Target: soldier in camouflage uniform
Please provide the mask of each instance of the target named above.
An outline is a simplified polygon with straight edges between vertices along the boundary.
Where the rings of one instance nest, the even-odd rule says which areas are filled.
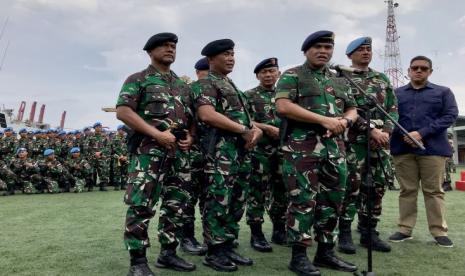
[[[190,195],[191,196],[184,211],[185,217],[181,242],[180,246],[184,252],[195,255],[205,255],[207,250],[205,244],[201,245],[195,237],[195,207],[198,202],[201,215],[203,210],[205,201],[205,193],[206,183],[205,174],[203,173],[204,163],[204,158],[199,146],[197,136],[195,136],[194,142],[189,152],[190,162],[190,179],[192,180],[187,183],[186,188]],[[202,79],[208,76],[209,66],[207,58],[205,57],[197,61],[194,67],[196,71],[197,80]],[[194,123],[197,128],[197,132],[203,131],[198,123],[198,118],[194,115]],[[190,93],[191,99],[193,99],[193,94]]]
[[[106,135],[102,131],[102,125],[100,122],[96,122],[93,126],[94,130],[94,134],[89,138],[88,143],[88,148],[89,152],[87,156],[94,169],[94,181],[99,177],[99,191],[107,191],[106,187],[109,183],[110,163],[110,147],[108,139]]]
[[[36,188],[40,186],[41,180],[39,167],[37,166],[36,161],[28,157],[28,152],[26,148],[18,148],[16,156],[12,161],[10,167],[12,171],[16,174],[16,186],[21,189],[23,193],[27,194],[31,194],[36,193]]]
[[[0,132],[0,191],[4,191],[2,193],[2,195],[6,196],[7,195],[13,195],[15,190],[16,175],[10,170],[9,165],[5,160],[6,160],[6,152],[7,152],[3,139],[4,139],[3,135],[4,133],[1,129]]]
[[[4,129],[4,136],[0,141],[0,152],[2,156],[2,160],[6,162],[7,166],[9,164],[14,157],[16,149],[17,141],[16,137],[13,133],[13,129],[10,127],[8,127]]]
[[[262,252],[269,252],[273,249],[266,239],[262,231],[262,225],[264,221],[264,213],[266,208],[273,224],[273,230],[272,241],[281,245],[286,244],[286,234],[285,230],[287,205],[286,192],[282,176],[282,154],[279,148],[279,130],[280,120],[276,115],[274,102],[275,90],[275,84],[280,75],[277,58],[268,58],[259,63],[254,70],[257,78],[260,82],[259,86],[245,92],[249,107],[249,111],[255,124],[264,132],[264,135],[252,152],[252,170],[249,195],[247,199],[247,222],[250,226],[251,230],[251,238],[250,243],[253,248]]]
[[[445,165],[445,174],[444,181],[442,185],[443,190],[446,191],[451,191],[453,190],[452,185],[451,173],[455,172],[455,166],[454,162],[453,157],[447,157]],[[448,133],[448,141],[453,153],[455,152],[452,133]]]
[[[287,70],[279,79],[276,90],[276,110],[285,120],[282,128],[284,160],[283,167],[283,175],[286,182],[290,201],[288,209],[287,228],[288,241],[292,246],[292,258],[288,268],[300,275],[321,275],[309,260],[306,254],[306,248],[312,243],[311,230],[313,225],[318,246],[314,261],[314,265],[350,272],[355,271],[358,267],[337,257],[333,250],[337,234],[336,226],[340,215],[347,181],[347,171],[342,133],[357,119],[356,104],[351,94],[350,88],[345,80],[336,77],[328,69],[327,64],[333,55],[334,34],[329,31],[319,31],[308,36],[301,48],[307,60],[303,65]]]
[[[357,104],[358,112],[360,116],[348,133],[347,154],[347,160],[349,171],[349,182],[343,208],[343,214],[340,218],[339,223],[340,234],[338,247],[341,252],[355,255],[355,248],[352,241],[351,232],[351,223],[355,215],[358,211],[359,229],[361,233],[360,244],[366,248],[371,235],[373,250],[387,253],[391,250],[390,246],[379,238],[376,229],[382,209],[382,200],[389,182],[393,181],[389,153],[385,150],[389,144],[389,137],[395,125],[371,104],[368,98],[354,87],[352,87],[353,94]],[[396,120],[398,119],[397,106],[397,100],[388,78],[383,74],[368,67],[372,57],[371,37],[361,37],[350,43],[347,48],[346,55],[352,60],[352,66],[362,72],[348,73],[349,77],[368,93],[374,96],[377,102]],[[366,170],[367,142],[366,135],[367,127],[370,127],[371,142],[370,142],[371,174],[373,178],[372,203],[367,203],[368,186],[362,184],[366,178]],[[371,125],[367,126],[364,116],[367,109],[371,109]],[[368,204],[372,204],[372,217],[368,218]],[[371,220],[371,234],[367,231]]]
[[[198,80],[192,84],[195,105],[199,120],[203,124],[199,133],[199,141],[206,160],[204,166],[204,171],[207,182],[207,191],[203,215],[203,222],[204,238],[209,248],[203,264],[219,271],[233,271],[238,270],[236,264],[245,265],[252,265],[253,261],[236,253],[233,249],[233,241],[238,238],[239,230],[239,221],[244,213],[251,168],[249,151],[256,143],[262,134],[262,131],[253,125],[245,105],[246,101],[245,97],[227,76],[232,71],[234,64],[234,42],[228,38],[211,42],[203,48],[202,55],[207,56],[209,61],[210,71],[206,78]]]
[[[127,177],[128,161],[127,142],[126,133],[124,129],[124,125],[119,125],[117,128],[117,133],[111,141],[112,155],[112,159],[114,171],[114,182],[115,190],[120,190],[118,189],[126,190]]]
[[[32,144],[31,147],[30,151],[31,157],[32,158],[36,160],[40,159],[43,153],[46,148],[47,142],[46,131],[44,130],[38,130],[36,136],[35,134],[35,139]]]
[[[64,172],[64,168],[60,162],[56,160],[53,149],[46,149],[43,154],[44,158],[38,162],[38,164],[42,178],[42,183],[40,187],[38,187],[39,192],[58,193],[60,192],[59,185],[63,178]]]
[[[15,151],[19,148],[24,148],[28,150],[29,151],[30,142],[30,138],[28,136],[28,132],[26,128],[23,128],[18,131],[18,132],[20,136],[18,140],[17,141]]]
[[[92,168],[88,161],[81,157],[79,147],[74,147],[69,150],[69,155],[67,160],[64,165],[66,169],[72,177],[72,183],[74,187],[74,192],[77,193],[83,192],[86,185],[86,183],[90,182],[92,177]]]
[[[190,161],[182,158],[183,152],[189,150],[193,141],[190,127],[191,127],[193,113],[189,106],[189,86],[169,69],[176,56],[177,35],[170,33],[160,33],[151,37],[144,47],[151,60],[151,65],[146,69],[130,76],[123,85],[117,103],[117,117],[135,131],[129,139],[130,149],[128,184],[124,200],[129,207],[127,211],[124,236],[124,243],[130,254],[131,267],[128,275],[154,275],[147,263],[146,248],[150,246],[148,234],[148,227],[150,219],[154,217],[155,213],[154,207],[158,201],[160,194],[162,198],[158,228],[159,240],[161,244],[161,251],[156,263],[156,267],[161,267],[184,271],[191,271],[195,269],[195,265],[182,259],[176,254],[177,238],[181,237],[181,231],[183,224],[183,209],[190,197],[188,192],[184,188],[186,174],[179,168]]]

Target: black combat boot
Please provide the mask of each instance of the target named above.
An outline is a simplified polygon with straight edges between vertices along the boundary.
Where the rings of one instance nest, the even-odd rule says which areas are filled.
[[[117,182],[115,182],[114,185],[114,189],[115,191],[120,190],[121,184]]]
[[[161,251],[159,256],[155,264],[156,267],[161,268],[172,269],[178,271],[192,271],[196,268],[195,264],[188,262],[180,257],[176,253],[176,244],[171,244],[167,245],[162,245]]]
[[[155,275],[148,265],[147,263],[146,254],[146,250],[144,249],[139,249],[137,250],[129,250],[130,256],[130,268],[128,273],[127,276],[155,276]]]
[[[250,266],[253,264],[253,260],[247,257],[242,256],[233,250],[233,241],[231,241],[226,243],[225,242],[224,250],[227,257],[233,262],[238,265]]]
[[[313,264],[319,267],[324,267],[336,270],[350,272],[355,272],[358,268],[353,264],[345,261],[336,256],[334,250],[333,251],[334,245],[332,244],[328,244],[320,242],[319,241],[316,254],[314,260]]]
[[[446,191],[452,191],[453,189],[450,181],[444,181],[442,185],[443,190]]]
[[[238,269],[237,265],[226,256],[224,248],[224,244],[219,244],[221,245],[210,245],[209,244],[207,253],[203,262],[203,264],[210,267],[215,270],[223,272],[230,272],[237,271]]]
[[[356,249],[353,243],[353,241],[351,233],[351,221],[339,219],[339,229],[338,246],[338,250],[343,253],[348,254],[354,254],[356,253]]]
[[[286,225],[284,224],[286,223],[273,223],[273,230],[271,240],[274,243],[280,245],[287,245]]]
[[[377,225],[378,222],[372,218],[371,223],[371,228],[372,250],[380,252],[388,252],[392,251],[390,245],[386,242],[382,241],[379,237],[379,233],[376,229]],[[360,235],[361,233],[360,239],[360,243],[363,247],[368,248],[368,245],[370,237],[368,230],[368,222],[369,222],[367,217],[359,217],[359,222],[362,227],[361,228]]]
[[[190,223],[185,223],[183,227],[183,239],[182,237],[180,248],[185,252],[194,255],[203,256],[207,253],[207,248],[201,245],[196,239],[194,233],[194,223],[192,222],[188,222]]]
[[[260,223],[252,223],[254,224],[250,224],[251,233],[251,237],[250,242],[251,247],[260,252],[269,252],[273,251],[271,246],[266,239],[262,231],[262,224]]]
[[[307,250],[306,247],[299,245],[293,245],[292,248],[292,255],[291,260],[288,266],[289,269],[297,274],[297,275],[302,276],[306,276],[321,275],[319,270],[314,266],[308,258],[306,250]]]

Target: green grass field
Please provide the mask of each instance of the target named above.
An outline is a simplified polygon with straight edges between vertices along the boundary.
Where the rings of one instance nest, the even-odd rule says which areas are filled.
[[[40,195],[17,195],[9,197],[0,197],[0,275],[126,275],[128,268],[128,256],[122,245],[123,222],[126,208],[122,201],[123,192],[118,191],[76,194]],[[439,248],[433,241],[427,229],[422,195],[419,198],[419,216],[413,240],[398,244],[392,244],[393,249],[391,253],[374,253],[374,271],[379,275],[465,275],[465,192],[454,191],[446,193],[447,211],[447,221],[449,225],[449,234],[456,246],[451,249]],[[253,267],[241,267],[235,275],[293,275],[287,268],[291,249],[274,245],[274,253],[259,253],[252,250],[249,245],[250,230],[243,221],[238,252],[253,258],[255,263]],[[384,240],[396,230],[396,223],[398,211],[397,192],[388,191],[384,201],[382,222],[379,229]],[[156,224],[159,219],[154,219],[150,229],[153,247],[147,253],[152,266],[159,252],[159,246],[156,235]],[[179,253],[197,264],[197,270],[188,275],[222,275],[202,265],[202,257],[190,256]],[[366,250],[358,246],[356,255],[343,257],[357,264],[361,270],[366,269]],[[167,270],[154,269],[157,275],[179,275],[180,273]],[[345,273],[322,269],[322,275],[348,275]],[[271,230],[271,224],[267,222],[264,228],[269,238]],[[197,223],[196,234],[199,239],[201,231],[200,223]],[[309,249],[309,256],[313,257],[316,246]],[[358,245],[359,234],[354,232],[354,239]]]

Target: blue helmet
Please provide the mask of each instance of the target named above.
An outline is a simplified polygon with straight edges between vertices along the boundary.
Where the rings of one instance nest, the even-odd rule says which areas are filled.
[[[102,127],[102,123],[100,122],[96,122],[93,124],[93,128],[95,128],[99,126]]]
[[[19,134],[23,133],[27,133],[27,129],[25,128],[21,128],[18,132]]]
[[[54,154],[54,150],[52,149],[46,149],[43,154],[45,157],[49,156],[53,154]]]
[[[78,147],[74,147],[70,149],[70,152],[71,154],[75,153],[79,153],[80,152],[80,148]]]
[[[5,132],[13,131],[13,128],[12,127],[8,127],[4,129],[4,133]]]
[[[117,131],[118,130],[124,129],[123,130],[125,129],[125,125],[118,125],[117,127]]]
[[[21,152],[27,152],[27,149],[23,147],[19,148],[18,148],[16,152],[16,156],[17,155]]]

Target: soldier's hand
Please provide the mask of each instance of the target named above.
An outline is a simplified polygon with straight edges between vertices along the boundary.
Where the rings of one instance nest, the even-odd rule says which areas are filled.
[[[258,141],[263,135],[263,131],[254,125],[250,131],[247,133],[250,133],[251,137],[249,141],[246,140],[245,148],[249,150],[255,147]]]
[[[343,133],[345,129],[345,125],[344,124],[345,120],[340,120],[339,118],[335,117],[326,117],[322,124],[323,128],[324,127],[331,132],[331,134],[337,135]]]
[[[169,150],[171,150],[175,148],[176,146],[176,137],[171,133],[170,129],[169,129],[162,132],[156,137],[156,141],[162,146]]]
[[[418,131],[411,131],[413,132],[409,132],[410,136],[420,142],[421,145],[422,143],[422,137]],[[417,146],[409,137],[405,135],[403,138],[404,142],[405,142],[410,146],[416,148],[417,148]]]
[[[279,138],[279,128],[272,126],[268,126],[265,131],[268,136],[275,140],[278,140]]]
[[[186,133],[186,139],[178,141],[178,145],[181,150],[185,151],[189,150],[193,143],[193,138],[191,134],[186,130],[184,130]]]
[[[372,129],[370,133],[371,137],[372,140],[380,147],[385,147],[389,145],[389,134],[380,130],[375,128],[376,129]]]

